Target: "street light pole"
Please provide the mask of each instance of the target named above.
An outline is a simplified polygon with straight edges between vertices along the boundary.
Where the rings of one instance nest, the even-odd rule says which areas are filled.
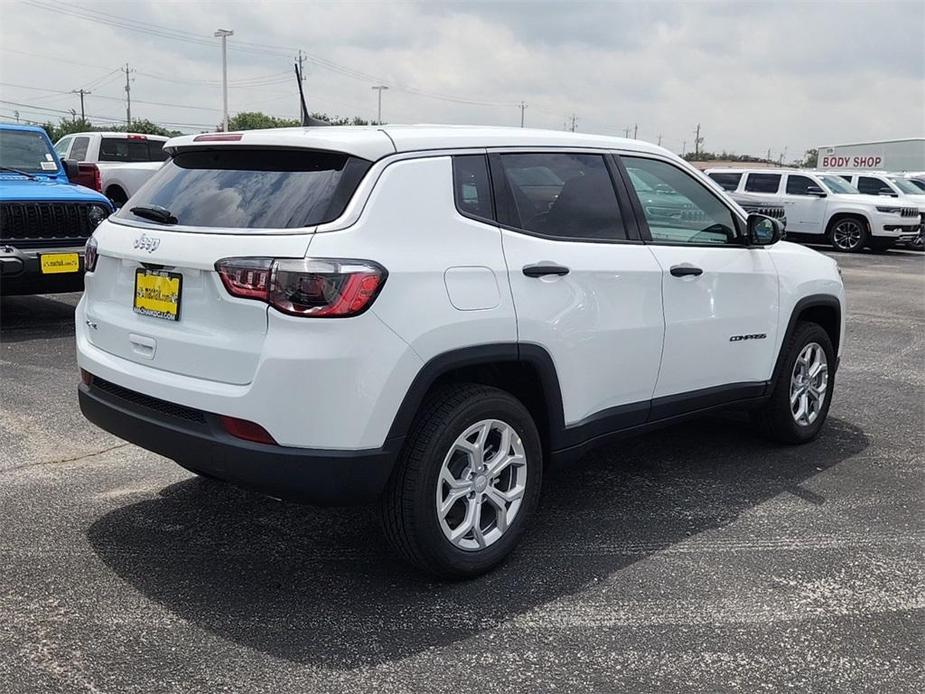
[[[378,92],[378,107],[377,124],[382,124],[382,91],[390,88],[385,85],[378,85],[370,88]]]
[[[221,37],[222,45],[222,79],[223,101],[223,120],[222,131],[227,132],[229,127],[228,104],[227,67],[227,48],[226,43],[228,37],[234,34],[233,30],[221,29],[215,30],[214,37]]]

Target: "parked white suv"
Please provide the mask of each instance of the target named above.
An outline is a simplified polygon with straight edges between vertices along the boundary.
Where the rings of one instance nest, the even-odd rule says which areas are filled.
[[[89,167],[95,167],[93,187],[107,196],[117,208],[122,206],[161,166],[168,157],[162,146],[170,139],[162,136],[120,132],[84,132],[65,136],[55,144],[55,148],[62,160],[71,159],[83,164],[82,171]]]
[[[919,233],[919,212],[916,205],[884,204],[861,194],[840,176],[803,170],[783,169],[706,169],[707,175],[740,200],[753,199],[757,202],[776,203],[785,206],[788,237],[800,237],[810,241],[827,241],[838,250],[856,252],[868,247],[878,250],[885,250],[899,243],[911,242]]]
[[[174,460],[189,470],[286,498],[326,505],[379,500],[387,537],[409,561],[441,576],[470,576],[488,570],[512,551],[535,508],[546,463],[576,458],[593,445],[722,407],[751,411],[767,433],[789,444],[814,438],[826,419],[844,334],[845,298],[836,261],[798,245],[779,242],[780,223],[759,215],[748,216],[679,157],[640,141],[569,133],[481,127],[387,126],[379,128],[302,128],[180,137],[167,143],[173,157],[126,207],[101,225],[88,245],[86,291],[76,311],[80,405],[87,418],[116,435]],[[632,181],[654,181],[660,194],[655,204],[642,204]]]
[[[877,196],[881,199],[881,205],[878,209],[917,207],[919,215],[919,233],[914,239],[908,242],[911,247],[917,250],[923,250],[923,242],[922,231],[925,226],[925,191],[917,186],[914,181],[900,174],[892,174],[881,172],[832,171],[828,173],[833,173],[843,178],[858,190],[861,194]],[[884,198],[895,198],[891,201]]]

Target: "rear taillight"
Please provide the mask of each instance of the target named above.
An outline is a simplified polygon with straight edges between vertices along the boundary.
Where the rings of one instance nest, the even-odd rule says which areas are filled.
[[[78,165],[78,178],[77,180],[79,184],[102,193],[102,182],[101,171],[96,163],[80,162]]]
[[[376,263],[364,260],[327,259],[228,258],[215,263],[227,292],[237,297],[262,300],[285,314],[310,317],[350,317],[364,312],[373,302],[380,291],[387,277],[386,269]]]
[[[94,272],[98,257],[98,244],[94,237],[91,236],[88,240],[85,246],[84,263],[84,268],[86,272]]]

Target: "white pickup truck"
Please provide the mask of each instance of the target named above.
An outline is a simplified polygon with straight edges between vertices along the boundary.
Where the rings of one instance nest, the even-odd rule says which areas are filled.
[[[117,208],[122,206],[160,167],[168,157],[162,146],[169,138],[160,136],[119,132],[86,132],[68,135],[60,139],[55,145],[55,149],[61,159],[75,160],[81,164],[82,183],[105,194]]]

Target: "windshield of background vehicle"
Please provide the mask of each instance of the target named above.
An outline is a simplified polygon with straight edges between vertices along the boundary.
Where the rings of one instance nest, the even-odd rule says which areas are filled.
[[[819,177],[822,182],[832,193],[849,194],[860,194],[858,190],[842,179],[837,176],[828,175]]]
[[[922,195],[923,191],[906,179],[898,178],[890,178],[889,180],[902,192],[906,194],[918,195]]]
[[[39,133],[27,131],[11,130],[0,130],[0,166],[19,170],[30,173],[48,173],[52,174],[58,172],[58,166],[48,142]]]

